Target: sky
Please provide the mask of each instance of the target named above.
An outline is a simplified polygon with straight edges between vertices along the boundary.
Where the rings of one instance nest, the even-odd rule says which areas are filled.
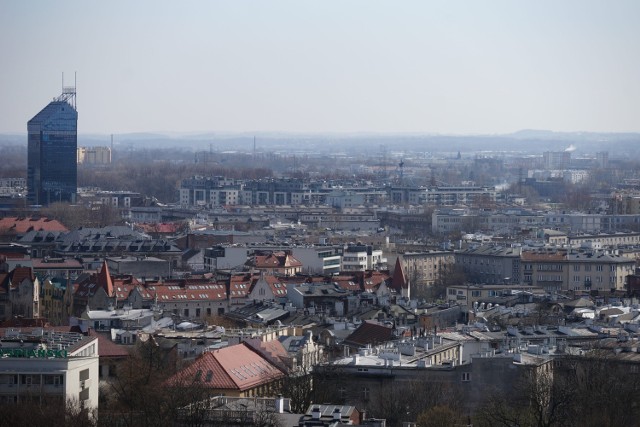
[[[0,0],[0,133],[26,133],[26,122],[60,93],[63,73],[66,85],[72,85],[77,72],[77,103],[80,133],[174,132],[179,133],[228,132],[482,134],[502,134],[530,128],[559,131],[640,132],[640,1],[635,0],[409,1],[342,0],[290,1],[206,0],[172,1]]]

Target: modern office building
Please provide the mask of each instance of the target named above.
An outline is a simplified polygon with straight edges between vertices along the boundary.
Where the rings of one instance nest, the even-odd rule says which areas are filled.
[[[27,200],[30,205],[47,205],[54,202],[66,202],[75,203],[77,190],[77,114],[75,101],[76,93],[75,87],[63,87],[62,94],[51,102],[28,122],[28,160],[27,183],[28,191]]]
[[[80,403],[87,409],[98,409],[98,381],[99,371],[98,338],[94,336],[86,336],[79,333],[64,332],[57,328],[32,328],[10,329],[0,328],[0,338],[3,344],[0,348],[0,404],[34,401],[50,404],[63,404],[68,400]]]

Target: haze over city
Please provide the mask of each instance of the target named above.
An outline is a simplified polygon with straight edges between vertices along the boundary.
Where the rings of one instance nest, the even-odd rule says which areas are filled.
[[[79,133],[177,132],[408,133],[477,134],[511,133],[523,129],[546,129],[556,131],[639,132],[640,29],[637,24],[640,8],[638,1],[544,1],[516,2],[410,1],[406,2],[338,1],[217,2],[115,1],[110,2],[46,1],[27,2],[6,0],[0,3],[0,49],[4,66],[0,69],[0,132],[26,134],[25,122],[59,93],[63,71],[66,85],[72,85],[77,71]]]

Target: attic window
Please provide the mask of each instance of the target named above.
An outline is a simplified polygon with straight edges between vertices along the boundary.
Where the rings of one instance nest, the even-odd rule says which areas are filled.
[[[209,371],[207,372],[205,381],[207,382],[211,382],[213,376],[213,372],[211,370],[207,370]]]

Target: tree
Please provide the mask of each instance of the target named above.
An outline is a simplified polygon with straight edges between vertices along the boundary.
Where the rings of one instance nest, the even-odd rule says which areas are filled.
[[[454,427],[468,424],[470,423],[465,423],[464,417],[461,416],[459,412],[455,411],[448,406],[441,405],[437,405],[420,414],[417,419],[416,423],[418,427]]]
[[[65,401],[45,396],[39,396],[32,400],[25,399],[25,396],[21,396],[21,402],[14,404],[4,404],[0,405],[0,424],[13,426],[42,425],[57,427],[92,427],[96,425],[96,415],[95,411],[89,410],[81,405],[76,401],[69,399]]]

